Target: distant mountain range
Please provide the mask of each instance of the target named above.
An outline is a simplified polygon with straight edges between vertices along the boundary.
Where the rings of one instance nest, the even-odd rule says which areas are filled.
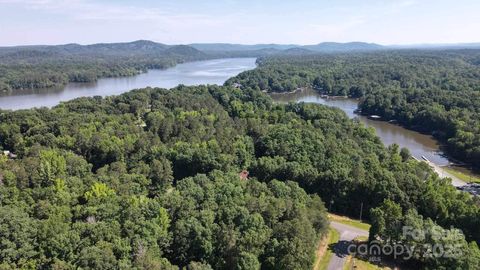
[[[331,42],[318,43],[320,44],[310,45],[278,44],[262,44],[248,45],[240,44],[218,43],[200,43],[190,44],[188,45],[204,52],[235,52],[258,51],[266,52],[270,54],[275,53],[299,54],[317,52],[328,53],[341,52],[370,51],[396,49],[480,49],[480,43],[469,43],[447,44],[425,44],[403,45],[382,45],[374,43],[358,42],[349,42],[345,43]]]
[[[131,57],[173,57],[179,59],[189,60],[206,59],[211,57],[205,53],[191,46],[185,45],[167,45],[145,40],[122,43],[101,43],[89,45],[70,44],[60,45],[38,45],[28,46],[0,47],[0,62],[2,59],[21,59],[41,57]]]
[[[290,53],[295,52],[297,53],[302,52],[306,53],[311,52],[334,52],[357,51],[375,50],[384,49],[384,46],[372,43],[356,42],[343,43],[325,42],[314,45],[296,45],[290,44],[286,45],[280,44],[257,44],[253,45],[233,44],[223,43],[201,44],[188,44],[191,46],[199,50],[208,52],[217,51],[244,51],[267,50],[286,51]]]
[[[193,44],[187,44],[201,51],[242,51],[263,50],[267,49],[272,50],[279,50],[279,51],[297,47],[300,45],[295,45],[289,44],[291,45],[273,44],[260,44],[248,45],[240,44],[218,43],[195,43]]]
[[[320,52],[332,52],[353,51],[365,51],[378,50],[385,49],[385,47],[381,45],[372,43],[356,42],[343,43],[329,42],[323,42],[325,43],[320,43],[316,45],[308,45],[300,47],[308,50]]]
[[[325,42],[314,45],[272,44],[258,44],[252,45],[221,43],[197,43],[185,45],[168,45],[146,40],[138,40],[138,41],[119,43],[101,43],[89,45],[70,44],[60,45],[41,45],[6,47],[0,47],[0,56],[27,57],[35,57],[61,55],[116,56],[179,56],[185,59],[198,59],[216,57],[254,57],[277,54],[292,55],[300,55],[316,53],[331,53],[372,51],[396,49],[480,49],[480,43],[452,44],[430,44],[408,45],[396,45],[386,46],[373,43],[357,42],[340,43],[334,42]]]
[[[401,49],[479,49],[480,47],[480,43],[446,43],[442,44],[423,44],[401,45],[394,45],[388,46],[388,48]]]
[[[450,44],[399,46],[385,46],[373,43],[355,42],[344,43],[326,42],[314,45],[264,44],[249,45],[220,43],[177,45],[168,45],[146,40],[120,43],[102,43],[87,45],[73,44],[0,47],[0,92],[7,91],[21,91],[18,89],[44,88],[63,86],[70,82],[93,82],[102,77],[112,77],[136,75],[149,69],[162,69],[186,62],[211,59],[243,57],[262,57],[274,55],[285,56],[304,56],[308,57],[313,54],[325,54],[359,52],[371,52],[393,50],[416,50],[465,49],[480,48],[480,44],[476,43],[466,44]]]

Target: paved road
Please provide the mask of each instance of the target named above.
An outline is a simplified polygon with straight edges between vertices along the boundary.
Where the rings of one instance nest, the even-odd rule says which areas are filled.
[[[330,261],[327,270],[342,270],[348,255],[348,247],[351,241],[357,237],[364,236],[368,237],[368,231],[360,229],[333,221],[330,224],[331,227],[339,232],[340,236],[339,242],[334,246],[334,250],[333,255]]]
[[[413,158],[418,161],[422,161],[428,164],[441,178],[445,178],[446,177],[452,179],[452,185],[455,187],[459,187],[467,185],[468,184],[457,177],[447,172],[445,169],[438,165],[422,157],[422,159],[421,159],[414,157]]]
[[[425,162],[431,167],[432,167],[437,174],[441,177],[443,178],[447,177],[451,179],[452,179],[452,185],[456,187],[458,187],[465,186],[467,183],[461,180],[457,177],[449,173],[443,168],[442,167],[435,164],[430,161],[428,161],[422,160]]]

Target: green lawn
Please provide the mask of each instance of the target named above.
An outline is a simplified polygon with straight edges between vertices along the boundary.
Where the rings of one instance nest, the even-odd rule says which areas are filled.
[[[335,221],[343,224],[358,228],[364,230],[369,231],[371,225],[367,223],[352,219],[347,217],[335,215],[330,213],[328,216],[331,221]]]
[[[323,270],[327,269],[328,265],[333,254],[331,247],[327,247],[327,249],[324,254],[316,268],[313,270]],[[329,228],[328,239],[328,246],[330,246],[330,245],[338,242],[340,238],[340,234],[335,229],[331,228]]]
[[[455,168],[447,167],[443,167],[443,169],[454,176],[465,182],[474,183],[480,183],[480,176],[466,173],[453,169]]]

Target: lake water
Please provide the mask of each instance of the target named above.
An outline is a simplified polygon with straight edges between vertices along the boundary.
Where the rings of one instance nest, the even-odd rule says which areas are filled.
[[[84,96],[102,96],[117,95],[133,89],[151,87],[171,88],[180,84],[189,85],[212,84],[222,85],[227,79],[236,75],[243,71],[252,69],[256,67],[255,58],[230,58],[228,59],[220,59],[192,62],[177,65],[171,68],[163,70],[150,70],[146,73],[135,76],[128,77],[108,78],[100,79],[94,83],[69,83],[67,86],[55,89],[41,89],[16,91],[15,93],[4,93],[0,94],[0,109],[25,109],[44,106],[49,107],[55,106],[61,102]]]
[[[60,102],[84,96],[102,96],[117,95],[136,88],[154,87],[171,88],[181,84],[187,85],[216,84],[221,85],[229,78],[234,76],[243,71],[252,69],[256,67],[255,58],[230,58],[184,63],[165,70],[151,70],[146,73],[131,77],[109,78],[101,79],[94,83],[71,83],[64,87],[56,89],[48,89],[26,90],[10,94],[6,93],[0,94],[0,109],[24,109],[43,106],[50,107],[56,105]],[[395,143],[410,150],[413,156],[420,158],[424,156],[434,163],[441,166],[449,164],[448,159],[442,155],[437,142],[430,136],[418,133],[387,122],[371,120],[353,113],[358,104],[356,100],[348,99],[324,99],[316,92],[312,90],[305,91],[288,94],[273,94],[272,97],[278,102],[308,102],[322,104],[342,109],[351,118],[357,117],[367,126],[375,128],[377,134],[386,146]]]
[[[413,156],[419,159],[424,156],[432,162],[440,166],[448,165],[449,161],[442,153],[436,140],[430,136],[406,129],[400,126],[383,121],[377,121],[368,119],[367,117],[358,115],[354,113],[358,105],[358,101],[353,99],[339,98],[323,98],[315,91],[310,89],[299,92],[284,94],[271,94],[272,98],[278,102],[300,102],[315,103],[340,108],[351,118],[357,117],[363,123],[367,126],[375,128],[377,134],[385,145],[390,145],[395,143],[402,147],[408,148]]]

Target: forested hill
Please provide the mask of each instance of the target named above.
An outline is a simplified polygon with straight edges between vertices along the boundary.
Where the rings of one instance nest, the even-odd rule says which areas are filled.
[[[87,45],[74,44],[56,45],[40,45],[24,46],[4,47],[0,47],[0,55],[4,56],[9,54],[12,56],[12,60],[17,60],[14,56],[19,56],[26,55],[31,52],[46,53],[60,55],[110,55],[129,56],[139,54],[163,54],[166,50],[176,46],[172,46],[145,40],[141,40],[137,41],[124,43],[102,43]]]
[[[190,61],[215,58],[238,57],[256,57],[279,54],[289,54],[293,52],[287,49],[297,49],[294,54],[316,51],[324,51],[364,50],[373,48],[373,44],[359,43],[352,43],[344,44],[336,43],[320,44],[307,49],[301,46],[291,45],[264,44],[256,45],[216,44],[168,45],[145,40],[123,43],[103,43],[88,45],[71,44],[51,46],[32,46],[0,47],[0,91],[17,91],[23,89],[55,87],[64,85],[70,82],[91,82],[103,77],[133,76],[149,69],[161,69],[173,66],[178,63]]]
[[[407,50],[325,55],[298,55],[267,57],[258,61],[260,65],[257,69],[245,72],[229,80],[227,84],[237,82],[247,87],[276,92],[288,92],[304,87],[312,87],[326,94],[361,98],[360,108],[363,113],[379,115],[385,120],[396,120],[406,127],[435,135],[439,139],[447,146],[448,153],[459,159],[480,168],[480,50]]]
[[[0,91],[17,91],[28,88],[41,88],[62,86],[69,82],[91,82],[103,77],[131,76],[144,72],[148,69],[163,69],[182,62],[206,59],[236,57],[293,56],[306,56],[314,54],[335,54],[349,52],[369,52],[390,50],[392,47],[369,43],[359,42],[339,43],[325,42],[314,45],[298,45],[264,44],[248,45],[219,43],[180,45],[168,45],[145,40],[123,43],[103,43],[88,45],[71,44],[51,46],[40,45],[34,46],[0,47]],[[469,44],[468,48],[473,48],[476,44]],[[461,44],[454,48],[462,48]]]
[[[0,147],[17,155],[16,159],[0,158],[0,269],[176,269],[187,266],[192,269],[311,269],[317,242],[327,229],[325,202],[332,211],[343,214],[358,215],[361,203],[366,214],[371,210],[372,237],[416,245],[420,255],[425,245],[454,245],[462,256],[437,258],[417,256],[408,261],[412,269],[475,269],[480,263],[480,252],[474,241],[480,241],[480,213],[478,200],[464,193],[459,193],[444,179],[440,179],[427,165],[411,159],[408,151],[395,145],[385,148],[372,130],[349,118],[339,110],[313,104],[274,104],[268,96],[255,89],[212,86],[200,86],[171,89],[145,89],[132,91],[121,96],[81,98],[51,108],[0,112]],[[401,223],[414,229],[433,228],[446,238],[406,239],[397,226]],[[460,228],[464,233],[459,233],[449,226]]]
[[[369,51],[373,51],[387,49],[388,47],[373,43],[357,42],[340,43],[334,42],[325,42],[314,45],[310,45],[302,46],[301,48],[308,50],[327,53],[336,52]]]
[[[219,43],[194,43],[189,45],[199,50],[204,51],[217,51],[230,52],[249,51],[266,50],[264,49],[271,50],[275,50],[279,51],[297,47],[300,45],[296,45],[290,44],[291,45],[273,44],[261,44],[247,45],[241,44]]]
[[[291,52],[295,52],[295,54],[310,54],[314,52],[319,53],[337,53],[384,50],[389,48],[378,44],[361,42],[350,42],[346,43],[328,42],[322,42],[322,43],[311,45],[296,45],[290,44],[286,45],[280,44],[260,44],[248,45],[223,43],[201,44],[189,44],[193,47],[210,54],[217,55],[244,55],[261,57],[261,56],[290,54]]]
[[[144,72],[148,69],[161,69],[173,66],[182,62],[207,59],[212,57],[192,47],[181,45],[170,46],[149,41],[134,41],[136,42],[124,43],[101,44],[85,45],[72,44],[53,46],[36,46],[6,47],[0,48],[0,91],[15,91],[26,88],[38,88],[62,86],[69,82],[91,82],[103,77],[130,76]]]

